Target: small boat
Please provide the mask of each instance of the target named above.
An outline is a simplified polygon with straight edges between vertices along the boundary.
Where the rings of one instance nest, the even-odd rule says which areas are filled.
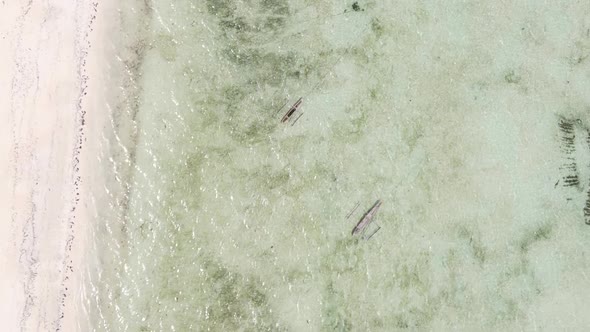
[[[300,97],[291,107],[281,120],[283,123],[289,120],[290,118],[295,112],[302,102],[303,97]]]
[[[382,202],[379,198],[376,202],[365,214],[357,224],[352,231],[352,236],[361,232],[370,224],[382,203]]]

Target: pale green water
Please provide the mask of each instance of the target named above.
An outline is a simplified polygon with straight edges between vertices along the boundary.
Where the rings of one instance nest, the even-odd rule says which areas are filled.
[[[543,329],[555,326],[581,327],[589,320],[578,315],[589,290],[579,286],[587,281],[589,227],[584,225],[583,210],[588,182],[586,134],[589,122],[584,110],[589,98],[585,92],[588,66],[578,61],[590,48],[586,22],[563,18],[582,16],[582,6],[560,4],[548,9],[532,4],[501,8],[482,3],[359,2],[360,11],[354,11],[350,1],[207,1],[202,2],[172,1],[138,5],[150,19],[125,22],[138,28],[127,54],[141,55],[139,61],[126,63],[136,81],[126,87],[131,97],[112,114],[120,142],[113,138],[103,160],[118,175],[109,188],[112,209],[101,211],[100,224],[96,228],[98,266],[91,303],[91,323],[98,331],[342,331]],[[554,183],[567,176],[559,127],[560,115],[570,122],[578,118],[577,154],[581,183],[576,190]],[[368,242],[349,235],[359,218],[379,197],[384,203],[375,220],[383,228]],[[279,105],[303,97],[303,115],[295,125],[280,123]],[[358,201],[361,206],[350,219],[344,218]]]

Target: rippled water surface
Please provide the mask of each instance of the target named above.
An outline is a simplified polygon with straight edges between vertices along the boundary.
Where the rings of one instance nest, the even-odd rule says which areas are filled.
[[[98,331],[389,331],[398,329],[493,328],[530,328],[537,318],[530,316],[541,295],[557,290],[543,261],[549,259],[538,244],[559,238],[588,239],[579,229],[582,208],[564,208],[563,191],[552,186],[559,175],[558,112],[543,110],[543,88],[530,78],[535,75],[523,61],[535,52],[536,23],[545,20],[542,9],[535,8],[540,17],[526,17],[526,5],[512,11],[519,23],[511,27],[497,11],[459,2],[432,4],[294,0],[190,1],[153,1],[123,8],[122,22],[135,28],[125,32],[128,41],[121,60],[127,74],[120,103],[111,109],[111,126],[105,137],[104,167],[114,172],[106,188],[110,195],[94,231],[99,268],[92,273],[91,322]],[[350,234],[354,226],[378,198],[384,202],[368,232],[381,228],[368,240]],[[520,55],[496,53],[501,43],[524,45]],[[301,107],[287,123],[281,123],[282,115],[302,96]],[[571,259],[557,270],[587,265],[587,259]],[[566,254],[582,248],[557,245],[552,248]],[[532,250],[544,258],[532,259]],[[583,204],[583,195],[572,202]]]

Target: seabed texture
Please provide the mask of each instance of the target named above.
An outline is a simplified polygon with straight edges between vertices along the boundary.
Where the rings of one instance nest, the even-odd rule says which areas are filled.
[[[120,16],[123,25],[120,70],[123,84],[119,102],[111,111],[111,126],[106,132],[102,167],[112,180],[107,185],[109,194],[95,230],[98,269],[90,269],[96,297],[90,302],[91,322],[98,331],[221,331],[574,330],[590,326],[590,316],[583,314],[590,294],[588,279],[590,224],[590,134],[589,101],[590,7],[585,1],[523,1],[511,3],[492,1],[384,1],[208,0],[204,1],[149,1],[123,6]],[[350,235],[353,227],[378,198],[384,201],[373,222],[382,228],[368,241]],[[302,96],[298,121],[280,122],[289,107]],[[359,209],[346,218],[358,201]]]

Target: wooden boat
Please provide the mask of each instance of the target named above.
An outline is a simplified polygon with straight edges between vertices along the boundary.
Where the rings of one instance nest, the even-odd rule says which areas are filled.
[[[352,235],[355,235],[361,232],[366,229],[366,228],[371,222],[376,214],[382,203],[380,199],[376,201],[376,202],[365,214],[357,224],[352,231]]]
[[[290,118],[295,112],[302,102],[303,97],[301,97],[295,102],[283,117],[281,120],[283,123],[289,120]]]

